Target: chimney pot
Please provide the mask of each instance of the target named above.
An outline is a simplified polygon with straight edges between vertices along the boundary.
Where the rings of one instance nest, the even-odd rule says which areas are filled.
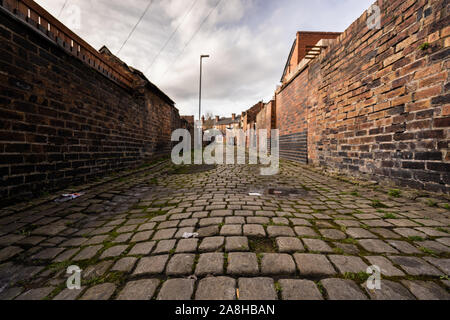
[[[236,115],[234,112],[232,115],[232,120],[234,121],[236,117]]]
[[[219,123],[219,116],[216,116],[215,118],[217,123],[218,121]]]

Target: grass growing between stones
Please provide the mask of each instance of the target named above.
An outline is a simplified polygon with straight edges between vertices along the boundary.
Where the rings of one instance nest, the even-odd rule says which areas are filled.
[[[392,213],[386,213],[383,217],[383,219],[397,219],[397,216]]]
[[[428,199],[426,202],[426,204],[430,207],[437,207],[437,202],[431,199]]]
[[[424,241],[424,239],[422,237],[418,236],[408,236],[408,239],[411,241]]]
[[[360,197],[360,194],[355,190],[351,192],[350,191],[350,195],[358,197]]]
[[[442,227],[438,227],[438,228],[435,229],[437,230],[445,233],[449,233],[450,232],[446,229]]]
[[[389,189],[388,195],[395,198],[399,198],[401,195],[401,191],[398,189],[391,189],[390,191]]]
[[[350,244],[355,244],[356,246],[357,242],[355,239],[351,238],[347,238],[340,241],[343,243]]]
[[[428,254],[432,255],[436,257],[440,256],[437,253],[430,249],[423,247],[419,247],[419,251],[420,250],[425,253]]]
[[[370,206],[372,206],[374,208],[388,208],[387,206],[380,201],[378,200],[372,200]]]
[[[153,218],[167,214],[167,211],[159,210],[151,212],[146,212],[144,218],[152,219]]]
[[[355,273],[351,272],[347,272],[343,274],[343,278],[346,279],[357,281],[357,282],[362,283],[366,281],[370,276],[371,275],[362,271],[361,272]]]
[[[125,274],[121,272],[112,271],[114,272],[109,271],[111,272],[106,272],[105,276],[95,277],[94,278],[84,281],[82,279],[82,283],[83,287],[85,285],[89,287],[105,283],[113,283],[117,285],[119,285],[123,282],[125,281]]]
[[[279,282],[275,282],[275,289],[279,295],[282,291],[282,288]]]

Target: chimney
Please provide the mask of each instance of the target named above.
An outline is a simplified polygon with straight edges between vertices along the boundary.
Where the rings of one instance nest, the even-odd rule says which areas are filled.
[[[232,115],[232,120],[234,121],[236,119],[236,115],[234,112]]]
[[[215,119],[216,123],[219,122],[219,116],[216,116]]]
[[[203,124],[205,121],[205,116],[201,116],[203,117],[201,119]]]

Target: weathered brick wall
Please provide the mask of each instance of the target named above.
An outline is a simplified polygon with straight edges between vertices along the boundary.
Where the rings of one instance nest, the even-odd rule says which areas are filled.
[[[450,65],[449,55],[450,51],[449,2],[443,0],[377,1],[382,11],[381,30],[369,30],[367,26],[367,11],[356,21],[318,58],[313,61],[302,72],[277,94],[277,122],[282,135],[308,133],[308,160],[315,164],[352,174],[365,174],[377,179],[415,188],[448,193],[450,182],[450,167],[449,136],[450,118],[448,69]]]
[[[317,105],[317,99],[313,101],[316,95],[312,94],[316,89],[318,79],[314,78],[310,79],[308,69],[300,73],[276,92],[276,123],[279,130],[280,142],[280,157],[300,162],[307,163],[308,159],[307,139],[308,129],[307,116],[308,118],[308,109],[313,105]]]
[[[275,113],[276,109],[275,102],[276,101],[272,100],[270,101],[264,105],[263,109],[256,115],[256,129],[258,130],[263,129],[267,130],[267,147],[270,152],[271,144],[271,130],[276,128],[276,115]]]
[[[0,198],[2,203],[11,197],[23,195],[83,182],[89,179],[115,171],[135,167],[147,159],[170,152],[170,135],[173,129],[188,126],[186,121],[181,119],[175,107],[149,87],[137,90],[125,89],[59,47],[21,22],[0,10],[0,176]]]

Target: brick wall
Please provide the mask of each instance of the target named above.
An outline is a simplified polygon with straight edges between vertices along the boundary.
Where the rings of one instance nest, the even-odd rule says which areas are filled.
[[[170,135],[175,128],[189,127],[187,121],[181,119],[172,101],[154,86],[139,75],[134,76],[141,81],[138,87],[127,88],[118,84],[79,59],[69,54],[57,44],[0,9],[0,177],[0,193],[1,203],[6,202],[9,198],[79,183],[114,171],[136,167],[144,161],[169,152],[171,148]]]
[[[271,139],[271,130],[276,128],[276,109],[275,102],[276,101],[272,100],[265,104],[261,111],[256,115],[256,129],[258,130],[263,129],[267,130],[267,147],[270,153]]]
[[[311,77],[307,69],[306,72],[301,72],[282,87],[276,93],[276,120],[280,138],[280,157],[305,163],[308,163],[307,144],[308,125],[307,121],[308,115],[308,110],[312,105],[316,105],[318,101],[313,101],[315,96],[312,92],[316,91],[315,87],[319,80]]]
[[[450,166],[449,137],[450,128],[449,81],[448,77],[450,45],[449,8],[448,0],[392,0],[376,2],[382,10],[381,30],[368,30],[366,12],[335,40],[331,46],[279,90],[276,95],[277,123],[281,135],[280,154],[288,158],[292,150],[297,151],[294,143],[283,142],[293,135],[298,137],[307,135],[307,153],[309,162],[335,170],[356,175],[363,174],[375,179],[410,187],[448,193],[450,184]]]

